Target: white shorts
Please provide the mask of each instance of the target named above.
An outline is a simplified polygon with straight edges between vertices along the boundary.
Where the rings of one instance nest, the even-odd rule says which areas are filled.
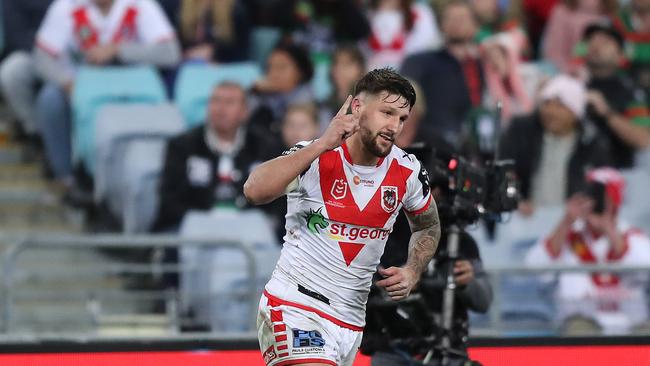
[[[259,306],[257,321],[258,337],[263,358],[267,366],[284,366],[305,363],[321,363],[334,366],[352,366],[362,339],[362,331],[349,329],[338,325],[320,316],[314,312],[293,306],[275,298],[262,295]]]

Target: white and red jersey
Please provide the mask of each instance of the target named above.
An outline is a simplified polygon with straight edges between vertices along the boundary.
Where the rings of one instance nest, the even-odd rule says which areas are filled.
[[[56,0],[50,6],[36,36],[36,45],[53,56],[57,56],[63,53],[70,52],[77,54],[94,46],[114,43],[129,42],[148,44],[170,40],[175,38],[175,32],[158,3],[153,0],[114,0],[112,7],[107,15],[103,15],[93,0]]]
[[[645,321],[647,317],[647,305],[646,288],[648,283],[646,271],[629,273],[610,273],[563,272],[558,276],[556,298],[559,302],[557,310],[558,317],[562,318],[578,313],[593,317],[606,329],[611,328],[612,321],[618,327],[623,325],[630,326]],[[559,253],[552,253],[548,239],[541,239],[526,255],[526,264],[533,266],[548,266],[554,264],[559,264],[580,266],[582,264],[616,264],[626,266],[642,267],[650,265],[650,239],[642,232],[621,221],[617,225],[618,231],[624,235],[624,250],[620,253],[613,252],[608,238],[604,235],[597,236],[589,230],[584,220],[577,220],[573,225]]]
[[[415,157],[394,146],[388,156],[380,160],[376,166],[361,166],[353,164],[345,144],[337,148],[321,154],[297,180],[288,194],[285,243],[279,260],[271,279],[266,286],[265,295],[277,302],[294,305],[313,312],[341,326],[361,331],[365,323],[365,307],[373,275],[383,253],[386,241],[401,208],[411,213],[418,213],[427,209],[432,202],[426,171]],[[307,143],[299,143],[296,148],[303,147]]]

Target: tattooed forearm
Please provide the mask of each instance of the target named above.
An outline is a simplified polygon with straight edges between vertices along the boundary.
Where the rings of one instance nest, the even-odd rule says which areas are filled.
[[[407,215],[411,228],[412,233],[410,239],[408,257],[406,265],[412,268],[419,275],[423,272],[435,253],[440,239],[441,233],[440,223],[435,202],[432,202],[429,208],[425,211],[417,215]]]

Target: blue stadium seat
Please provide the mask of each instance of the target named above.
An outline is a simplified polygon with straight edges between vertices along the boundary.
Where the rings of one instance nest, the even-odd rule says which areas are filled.
[[[279,28],[271,27],[255,27],[251,33],[250,51],[249,53],[252,59],[260,65],[265,65],[268,56],[277,43],[281,40],[282,33]]]
[[[149,231],[157,214],[158,208],[158,183],[164,165],[163,156],[167,141],[160,139],[140,140],[129,143],[124,154],[124,165],[123,196],[122,224],[124,233],[141,233]]]
[[[153,105],[147,104],[109,104],[101,107],[97,114],[95,133],[96,150],[95,173],[95,189],[94,196],[97,203],[102,202],[109,198],[113,200],[120,200],[119,204],[115,202],[109,203],[109,207],[113,207],[117,216],[122,214],[122,192],[119,183],[123,176],[126,149],[131,142],[142,140],[164,140],[183,131],[185,125],[178,109],[175,105],[167,103]]]
[[[180,286],[182,312],[192,309],[198,323],[210,326],[212,332],[240,332],[254,330],[254,316],[257,306],[251,308],[245,297],[249,282],[245,258],[239,250],[228,248],[201,248],[189,246],[180,249],[180,263],[184,270],[181,277]],[[232,209],[216,208],[211,211],[191,211],[184,217],[180,230],[181,237],[191,238],[211,238],[228,242],[241,242],[253,251],[257,265],[255,285],[260,293],[271,275],[280,253],[280,247],[276,242],[272,227],[264,213],[256,209],[241,211]]]
[[[235,82],[241,85],[246,89],[250,88],[253,84],[262,74],[260,67],[257,64],[250,62],[220,65],[188,64],[182,67],[177,77],[174,94],[176,102],[179,107],[188,127],[192,127],[202,123],[205,119],[208,100],[213,88],[219,83],[225,81],[230,81]]]
[[[73,137],[72,143],[73,153],[76,161],[81,161],[90,172],[94,174],[95,120],[97,112],[101,106],[110,103],[144,103],[155,104],[165,102],[166,98],[164,86],[157,72],[153,67],[143,66],[130,66],[128,67],[82,67],[78,72],[72,97],[73,127],[72,125]]]
[[[330,68],[331,62],[328,60],[316,60],[314,63],[314,76],[311,82],[311,84],[315,97],[318,102],[322,102],[330,96],[332,92],[332,87],[330,77]]]
[[[622,204],[620,215],[625,221],[647,233],[650,232],[650,205],[646,199],[641,198],[647,196],[648,184],[650,181],[650,171],[638,168],[637,169],[621,171],[625,179],[626,183],[623,205]]]
[[[6,40],[5,39],[4,8],[3,1],[5,0],[0,0],[0,53],[4,52],[5,50],[5,44]]]

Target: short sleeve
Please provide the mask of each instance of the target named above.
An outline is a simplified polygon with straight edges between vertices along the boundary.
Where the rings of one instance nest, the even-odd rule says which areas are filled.
[[[411,173],[407,180],[406,188],[406,192],[403,203],[406,213],[413,215],[418,214],[428,209],[432,201],[432,197],[430,191],[428,172],[422,165],[413,155],[409,155],[410,159],[416,162],[416,169]]]
[[[650,127],[650,111],[648,108],[646,96],[644,91],[636,87],[632,94],[632,98],[626,106],[624,112],[624,116],[630,120],[634,124],[640,126],[646,127]]]
[[[302,173],[297,177],[288,185],[286,189],[286,193],[289,193],[298,191],[302,185],[302,182],[306,174],[314,164],[313,162],[308,169]],[[281,155],[284,156],[292,154],[309,145],[315,140],[309,141],[303,141],[299,142],[288,150],[284,151]]]
[[[70,2],[66,0],[59,0],[52,3],[49,7],[36,35],[36,46],[43,50],[54,57],[58,56],[71,46],[72,36],[72,8]]]
[[[138,9],[140,13],[137,20],[138,30],[142,42],[146,44],[151,44],[174,39],[176,36],[174,31],[167,17],[158,3],[152,0],[140,0]]]

